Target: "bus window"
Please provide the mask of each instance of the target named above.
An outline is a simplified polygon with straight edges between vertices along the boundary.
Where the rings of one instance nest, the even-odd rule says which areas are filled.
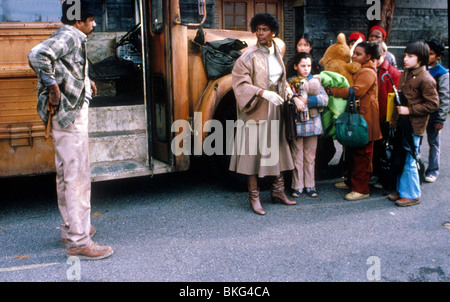
[[[126,32],[132,28],[135,24],[140,22],[139,17],[138,0],[90,0],[95,3],[97,7],[101,7],[105,13],[101,16],[96,17],[97,27],[96,31],[107,32]]]
[[[162,0],[156,0],[151,2],[151,13],[152,31],[156,34],[158,34],[162,32],[163,28],[163,9]]]
[[[0,22],[55,22],[60,21],[61,15],[61,0],[2,0],[0,3]]]

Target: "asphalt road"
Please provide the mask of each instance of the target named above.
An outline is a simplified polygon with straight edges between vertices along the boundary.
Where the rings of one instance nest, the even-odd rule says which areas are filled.
[[[387,191],[373,188],[370,198],[349,203],[343,199],[346,191],[335,189],[333,184],[337,179],[320,180],[317,185],[320,197],[313,199],[302,195],[294,207],[270,203],[269,190],[261,193],[266,216],[258,216],[250,210],[246,193],[215,173],[210,165],[201,165],[204,159],[198,159],[196,167],[187,172],[95,183],[92,187],[92,222],[97,230],[94,240],[100,244],[110,244],[115,251],[112,257],[99,261],[80,261],[67,258],[59,237],[60,216],[56,204],[54,175],[8,179],[1,179],[0,226],[0,282],[29,281],[109,281],[192,282],[256,282],[351,281],[362,282],[417,281],[450,282],[450,229],[443,225],[450,220],[450,160],[450,144],[449,129],[443,129],[441,175],[436,183],[422,185],[422,204],[402,209],[386,199]],[[425,163],[428,152],[427,144],[423,143],[422,153]]]

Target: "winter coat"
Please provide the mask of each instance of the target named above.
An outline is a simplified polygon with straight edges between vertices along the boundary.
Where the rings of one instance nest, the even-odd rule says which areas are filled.
[[[380,78],[386,73],[390,75],[393,81],[396,88],[398,88],[399,83],[400,79],[401,73],[397,68],[390,64],[388,60],[384,60],[382,64],[378,67],[378,90],[379,112],[380,122],[386,122],[387,107],[388,93],[393,93],[394,91],[391,82],[388,77],[384,77],[384,84]]]
[[[369,141],[374,141],[382,138],[380,127],[379,118],[378,91],[376,67],[376,62],[370,61],[361,66],[361,68],[357,73],[353,75],[355,96],[358,101],[359,99],[359,112],[367,122],[369,131]],[[334,97],[348,98],[349,93],[347,88],[331,88]]]
[[[275,176],[280,175],[282,171],[292,170],[294,167],[288,141],[285,134],[285,128],[282,119],[282,105],[276,106],[256,93],[261,89],[270,90],[276,92],[285,100],[293,96],[286,79],[286,75],[280,49],[275,43],[275,54],[284,72],[277,83],[270,83],[268,62],[269,50],[258,43],[246,49],[236,62],[232,71],[232,85],[237,105],[237,119],[243,123],[237,123],[234,148],[229,169],[240,174],[249,175],[257,175],[261,177],[270,175]],[[271,148],[265,148],[270,144]],[[277,133],[272,132],[278,129]],[[278,139],[275,143],[274,138]]]
[[[434,113],[436,116],[434,120],[438,123],[444,124],[445,120],[446,120],[449,109],[450,95],[449,88],[450,90],[449,83],[449,73],[439,62],[433,67],[428,69],[428,71],[433,77],[436,81],[439,98],[440,102],[438,111]]]
[[[423,136],[429,119],[429,115],[438,109],[439,103],[439,97],[436,88],[436,82],[427,70],[425,66],[421,66],[411,70],[405,69],[401,76],[399,90],[405,97],[407,101],[407,104],[402,104],[409,108],[409,116],[414,134],[418,136]],[[391,127],[395,128],[398,120],[398,114],[397,107],[394,105]]]

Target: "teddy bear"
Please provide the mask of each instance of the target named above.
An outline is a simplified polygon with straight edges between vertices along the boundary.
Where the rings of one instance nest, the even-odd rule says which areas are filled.
[[[346,38],[344,33],[339,33],[337,37],[336,43],[331,45],[328,47],[319,63],[326,71],[330,71],[335,72],[344,76],[352,87],[354,83],[353,80],[353,75],[360,70],[362,64],[355,62],[351,62],[350,49],[346,42]]]
[[[302,97],[307,98],[307,96],[313,96],[318,95],[320,94],[321,80],[321,79],[319,75],[314,75],[311,80],[306,80],[306,79],[299,76],[292,77],[288,82],[291,87],[294,88],[295,92],[299,93]]]
[[[303,88],[309,97],[310,96],[315,96],[320,94],[321,80],[320,76],[316,75],[314,75],[312,79],[303,84]]]
[[[293,91],[298,94],[304,98],[308,98],[308,96],[316,96],[320,94],[321,82],[321,78],[319,75],[315,75],[308,80],[300,76],[291,77],[288,83],[293,90]],[[313,117],[324,110],[323,106],[318,108],[317,107],[308,108],[306,115],[308,117]]]

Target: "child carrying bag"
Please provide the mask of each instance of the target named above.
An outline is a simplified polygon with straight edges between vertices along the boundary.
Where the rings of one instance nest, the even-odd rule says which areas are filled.
[[[282,110],[283,110],[283,120],[285,124],[285,132],[288,142],[290,142],[294,141],[297,137],[297,129],[296,125],[297,113],[296,105],[292,99],[291,99],[284,102]]]
[[[352,147],[362,147],[368,144],[369,140],[368,131],[368,127],[367,123],[363,117],[357,112],[354,89],[349,87],[349,95],[347,104],[345,112],[340,115],[336,121],[336,138],[343,146]]]

